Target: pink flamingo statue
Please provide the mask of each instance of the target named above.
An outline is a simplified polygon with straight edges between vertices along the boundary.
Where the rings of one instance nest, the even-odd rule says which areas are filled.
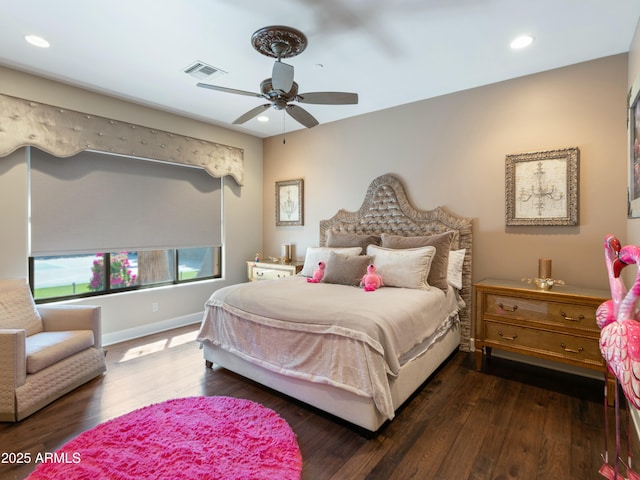
[[[634,318],[636,311],[636,304],[640,296],[640,268],[635,283],[620,304],[617,314],[615,310],[616,298],[612,300],[614,304],[614,317],[602,329],[600,339],[600,350],[610,369],[620,382],[625,396],[635,407],[640,409],[640,323]],[[613,273],[618,278],[624,266],[632,263],[640,264],[640,246],[629,245],[621,248],[617,260],[613,262]]]
[[[601,329],[613,321],[618,315],[620,304],[627,293],[626,287],[620,275],[621,270],[627,265],[619,260],[618,256],[621,249],[621,245],[618,239],[612,235],[607,235],[604,242],[605,256],[605,262],[608,274],[612,299],[605,302],[599,307],[596,313],[596,320],[598,325]]]
[[[624,395],[630,403],[640,409],[640,323],[634,318],[636,311],[636,304],[640,295],[640,268],[632,289],[628,293],[620,275],[624,267],[632,263],[640,266],[640,247],[634,246],[620,247],[619,240],[610,234],[605,240],[605,257],[613,299],[603,303],[597,311],[597,322],[601,329],[600,350],[607,363],[608,371],[615,375],[616,454],[614,467],[609,466],[607,444],[608,430],[606,388],[605,383],[605,448],[604,463],[599,472],[606,478],[613,480],[618,478],[618,466],[620,445],[618,382],[620,382]],[[640,480],[640,476],[631,469],[630,445],[628,451],[626,468],[629,480]]]
[[[600,305],[596,312],[596,322],[600,329],[605,327],[616,319],[619,309],[620,304],[627,292],[626,287],[620,276],[620,270],[626,265],[619,261],[618,257],[621,247],[619,240],[614,235],[607,235],[604,242],[605,260],[612,295],[612,299],[607,301]],[[604,399],[604,414],[605,436],[604,440],[605,448],[605,452],[601,456],[604,462],[599,470],[601,475],[610,480],[617,478],[617,461],[615,470],[609,463],[609,450],[608,446],[609,432],[608,409],[608,381],[610,370],[608,366],[605,372]],[[617,378],[614,375],[616,391],[618,387]],[[618,452],[616,451],[616,460],[618,456]]]

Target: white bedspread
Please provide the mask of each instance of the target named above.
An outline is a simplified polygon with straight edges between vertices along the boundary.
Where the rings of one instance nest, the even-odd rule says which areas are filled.
[[[324,283],[308,283],[304,277],[296,276],[282,279],[241,284],[225,287],[215,292],[208,301],[198,340],[207,341],[262,367],[290,376],[340,387],[360,395],[373,398],[378,410],[390,420],[394,414],[388,378],[396,375],[401,365],[420,355],[452,326],[460,307],[453,288],[446,294],[436,287],[428,291],[386,287],[368,293],[360,288]]]

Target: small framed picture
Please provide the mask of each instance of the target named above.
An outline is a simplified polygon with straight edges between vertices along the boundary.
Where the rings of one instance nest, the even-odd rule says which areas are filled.
[[[297,179],[295,180],[280,181],[276,182],[275,197],[276,219],[276,226],[303,226],[303,179]]]
[[[640,75],[635,81],[628,95],[628,119],[627,123],[628,129],[628,161],[629,181],[628,192],[629,196],[628,201],[628,215],[631,219],[640,217],[640,101]]]
[[[579,151],[579,148],[575,147],[565,149],[510,155],[506,155],[506,186],[505,195],[506,225],[549,226],[578,226]]]

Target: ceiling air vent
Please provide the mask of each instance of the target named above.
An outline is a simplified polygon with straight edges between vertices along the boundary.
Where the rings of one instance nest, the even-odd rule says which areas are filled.
[[[198,79],[209,79],[217,77],[227,73],[220,69],[204,63],[200,61],[197,61],[185,68],[184,72]]]

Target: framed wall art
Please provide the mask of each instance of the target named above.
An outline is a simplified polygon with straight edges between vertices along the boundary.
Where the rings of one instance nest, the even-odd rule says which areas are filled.
[[[635,81],[628,95],[628,119],[627,123],[628,129],[628,175],[629,181],[628,192],[629,196],[628,201],[628,216],[632,218],[640,217],[640,107],[639,103],[640,95],[640,75]]]
[[[276,182],[275,196],[276,220],[276,226],[301,226],[304,224],[303,219],[303,179],[295,179],[297,180],[279,181]]]
[[[507,226],[571,226],[578,225],[579,151],[577,147],[563,149],[519,154],[507,155],[505,168],[506,174],[505,202]]]

